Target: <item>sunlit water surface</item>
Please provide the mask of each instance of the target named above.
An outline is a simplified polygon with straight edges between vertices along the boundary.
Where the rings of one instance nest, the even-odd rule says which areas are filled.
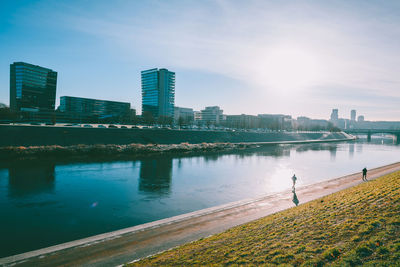
[[[186,157],[170,156],[154,157],[141,160],[120,162],[59,164],[50,162],[44,162],[4,164],[0,166],[0,257],[16,254],[127,227],[231,202],[248,198],[258,197],[291,188],[291,176],[295,173],[298,178],[297,187],[361,171],[363,167],[372,168],[400,161],[400,146],[395,144],[391,138],[373,138],[371,143],[362,142],[290,145],[271,146],[230,154]]]

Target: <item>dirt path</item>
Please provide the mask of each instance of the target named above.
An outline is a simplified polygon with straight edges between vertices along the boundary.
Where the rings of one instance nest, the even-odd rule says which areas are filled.
[[[204,237],[221,232],[234,226],[242,224],[294,206],[292,199],[293,195],[291,191],[285,191],[280,193],[267,196],[261,198],[241,201],[173,217],[141,225],[83,239],[0,259],[0,265],[35,266],[69,266],[73,265],[94,266],[114,266],[133,261],[174,247]],[[298,188],[296,193],[301,204],[361,183],[361,173],[356,173],[327,181]],[[400,169],[400,162],[369,170],[367,179],[373,179]]]

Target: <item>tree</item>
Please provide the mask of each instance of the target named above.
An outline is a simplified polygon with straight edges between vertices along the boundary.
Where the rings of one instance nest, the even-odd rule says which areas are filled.
[[[3,104],[1,108],[0,106],[0,120],[16,120],[18,116],[16,115],[18,114],[10,110],[11,109]]]
[[[142,115],[143,122],[146,124],[150,124],[150,125],[154,124],[155,120],[153,115],[152,113],[148,111],[144,111]]]
[[[330,122],[328,122],[327,130],[331,132],[340,132],[341,130],[336,126],[334,124]]]
[[[173,118],[171,117],[165,116],[161,115],[163,116],[159,116],[158,121],[159,124],[164,125],[171,125],[173,120]]]
[[[178,119],[178,124],[180,127],[185,124],[185,120],[181,115]]]

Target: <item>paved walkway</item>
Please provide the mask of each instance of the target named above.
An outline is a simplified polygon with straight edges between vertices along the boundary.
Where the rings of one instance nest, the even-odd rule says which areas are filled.
[[[78,265],[89,266],[115,266],[148,256],[197,239],[221,232],[230,228],[274,213],[294,206],[291,190],[255,199],[245,200],[207,209],[120,230],[46,248],[0,259],[0,265],[35,266],[74,266]],[[295,191],[301,204],[361,183],[361,173],[356,173],[335,179],[299,188]],[[374,179],[378,177],[395,171],[400,170],[400,162],[393,164],[373,169],[368,171],[368,179]]]

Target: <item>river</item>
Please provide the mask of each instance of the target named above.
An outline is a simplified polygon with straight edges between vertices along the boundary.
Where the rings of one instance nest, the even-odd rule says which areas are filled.
[[[73,163],[61,163],[46,161],[2,163],[0,167],[0,237],[0,257],[4,257],[69,241],[148,222],[243,199],[259,197],[291,188],[291,175],[296,174],[298,187],[360,171],[363,167],[372,168],[400,161],[400,147],[391,138],[373,137],[371,143],[363,139],[350,142],[268,146],[232,153],[223,153],[193,156],[183,156],[173,155],[155,156],[132,161]]]

